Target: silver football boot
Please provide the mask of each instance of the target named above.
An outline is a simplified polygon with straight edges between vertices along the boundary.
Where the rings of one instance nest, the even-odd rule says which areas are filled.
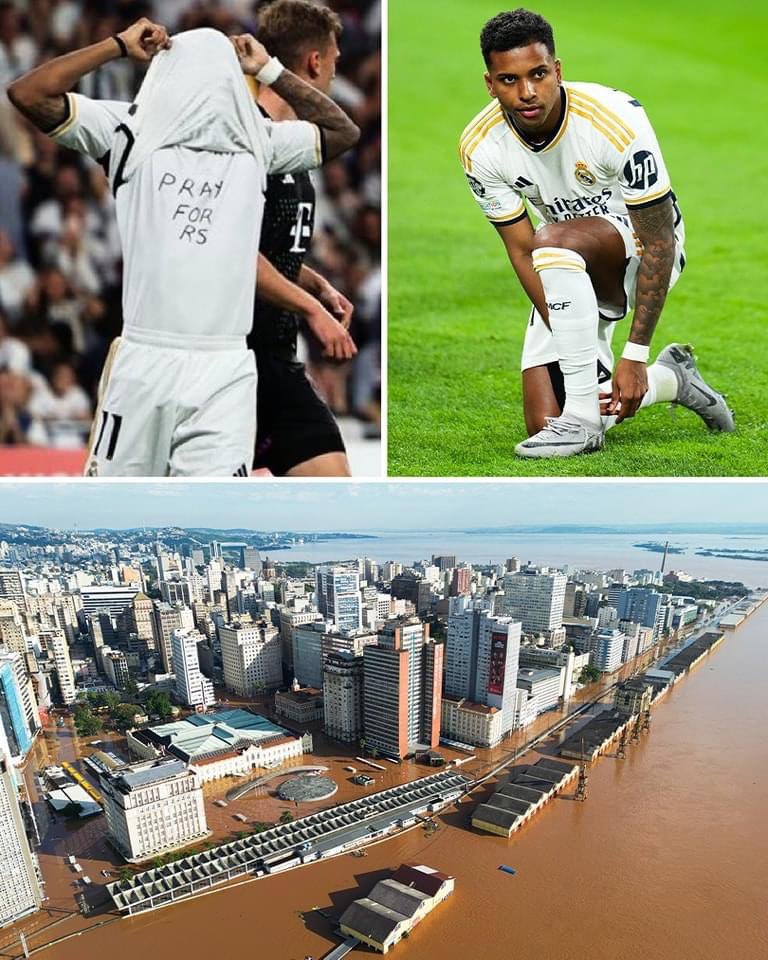
[[[674,402],[696,413],[712,431],[731,432],[735,431],[734,416],[723,396],[706,383],[697,369],[692,347],[686,344],[673,343],[664,348],[657,357],[655,362],[673,371],[678,381],[678,395]]]
[[[604,433],[600,427],[595,428],[571,416],[562,415],[557,417],[547,417],[545,427],[537,433],[516,445],[515,452],[518,456],[530,458],[567,457],[599,450],[603,447]]]

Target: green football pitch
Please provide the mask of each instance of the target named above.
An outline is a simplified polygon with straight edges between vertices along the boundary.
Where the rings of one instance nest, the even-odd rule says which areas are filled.
[[[462,129],[487,102],[478,38],[482,24],[502,6],[480,0],[391,0],[389,18],[389,189],[388,352],[389,471],[396,476],[768,475],[768,283],[768,213],[765,202],[768,172],[765,106],[768,101],[764,46],[768,28],[768,8],[762,3],[674,0],[644,4],[550,0],[537,9],[551,21],[565,79],[597,82],[629,92],[641,101],[653,122],[686,223],[686,271],[669,297],[655,335],[652,357],[669,341],[692,343],[704,378],[726,394],[736,414],[736,434],[710,434],[696,414],[659,404],[609,432],[603,452],[562,460],[528,461],[515,458],[512,447],[525,436],[518,362],[529,308],[497,237],[473,200],[458,160],[457,145]],[[618,326],[613,348],[618,357],[630,329],[627,319]]]

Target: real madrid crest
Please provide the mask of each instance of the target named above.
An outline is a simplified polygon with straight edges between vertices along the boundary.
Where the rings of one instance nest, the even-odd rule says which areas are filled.
[[[589,170],[585,162],[581,161],[576,162],[574,174],[577,180],[584,186],[591,187],[595,185],[597,181],[597,179],[593,173]]]

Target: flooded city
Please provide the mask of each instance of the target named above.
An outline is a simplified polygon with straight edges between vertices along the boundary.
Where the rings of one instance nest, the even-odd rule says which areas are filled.
[[[495,780],[437,816],[438,830],[413,829],[365,848],[365,856],[344,855],[256,881],[244,879],[206,895],[136,917],[120,919],[106,897],[93,896],[91,917],[75,915],[75,880],[65,858],[74,852],[95,880],[104,869],[115,878],[121,862],[105,843],[102,829],[94,820],[71,826],[36,806],[42,838],[41,860],[47,882],[48,908],[22,925],[30,950],[49,942],[45,955],[58,958],[108,955],[116,960],[170,953],[196,957],[256,950],[258,955],[285,958],[321,957],[340,942],[334,927],[344,909],[402,863],[422,863],[456,877],[455,894],[396,948],[399,956],[460,958],[482,950],[492,957],[519,950],[549,956],[718,958],[731,951],[743,958],[763,956],[768,940],[768,929],[761,892],[768,882],[768,838],[762,826],[768,797],[768,778],[759,760],[766,757],[763,732],[767,711],[763,680],[768,664],[768,605],[763,605],[654,707],[651,731],[627,746],[625,760],[612,749],[589,768],[587,802],[575,802],[570,788],[508,840],[472,829],[468,814],[495,789]],[[360,796],[349,770],[355,757],[317,736],[315,759],[340,786],[332,800],[299,808],[278,799],[270,783],[225,806],[213,805],[237,783],[231,779],[206,785],[206,811],[217,842],[237,836],[236,813],[252,821],[273,821],[286,809],[297,817]],[[36,765],[75,758],[88,749],[66,728],[52,730],[36,745]],[[373,770],[375,791],[427,774],[424,766],[408,763]],[[463,765],[463,772],[479,777],[518,747],[513,739]],[[18,933],[8,930],[0,938],[0,957],[22,956]],[[520,744],[556,723],[559,715],[550,712],[518,737]],[[546,740],[520,762],[533,761],[554,747]]]

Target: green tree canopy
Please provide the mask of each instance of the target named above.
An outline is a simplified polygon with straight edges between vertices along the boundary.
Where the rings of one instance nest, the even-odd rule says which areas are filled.
[[[171,716],[173,710],[171,702],[167,693],[155,690],[149,693],[146,698],[145,703],[146,709],[149,714],[165,718]]]
[[[595,682],[600,679],[601,673],[598,668],[590,664],[583,668],[579,678],[579,683],[583,683],[583,684]]]

